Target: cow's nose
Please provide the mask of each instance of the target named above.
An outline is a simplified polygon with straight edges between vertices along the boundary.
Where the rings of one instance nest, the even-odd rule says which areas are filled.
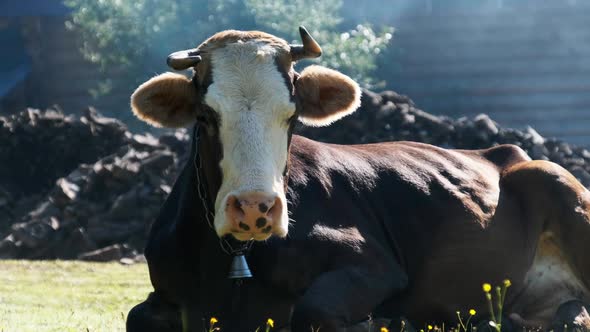
[[[230,195],[227,200],[226,209],[226,214],[227,220],[232,226],[231,228],[240,232],[255,234],[266,233],[271,233],[274,224],[278,223],[282,212],[282,205],[278,196],[274,194],[268,194],[260,192],[250,192],[237,195]]]

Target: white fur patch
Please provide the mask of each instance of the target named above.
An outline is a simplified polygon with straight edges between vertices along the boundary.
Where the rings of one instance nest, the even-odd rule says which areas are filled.
[[[576,274],[559,248],[553,234],[549,232],[544,232],[539,241],[533,264],[527,273],[525,279],[525,287],[513,307],[514,312],[522,320],[531,326],[538,325],[548,327],[558,306],[570,300],[578,299],[586,301],[590,299],[590,292]]]
[[[208,88],[205,100],[220,116],[220,136],[223,152],[223,157],[220,163],[222,174],[222,183],[215,204],[216,213],[215,220],[215,228],[220,235],[229,231],[226,221],[225,208],[228,195],[238,195],[245,192],[258,191],[277,195],[283,204],[282,216],[273,227],[273,233],[280,236],[286,236],[288,220],[282,172],[287,162],[288,120],[295,112],[295,104],[290,101],[290,94],[284,79],[275,63],[276,50],[270,46],[253,41],[228,44],[222,48],[215,50],[212,55],[212,83]]]

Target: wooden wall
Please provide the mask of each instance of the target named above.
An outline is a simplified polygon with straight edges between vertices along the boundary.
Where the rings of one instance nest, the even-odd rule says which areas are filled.
[[[529,124],[545,136],[556,137],[581,145],[590,146],[590,3],[586,1],[511,0],[478,1],[456,0],[435,1],[417,0],[400,0],[382,1],[370,0],[360,4],[344,3],[350,17],[357,19],[360,12],[368,22],[389,24],[396,28],[391,49],[378,71],[389,78],[387,87],[408,95],[425,111],[457,117],[475,115],[484,112],[504,126],[521,128]]]

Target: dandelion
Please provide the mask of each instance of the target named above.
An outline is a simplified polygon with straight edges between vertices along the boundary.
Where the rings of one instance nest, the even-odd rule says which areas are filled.
[[[506,296],[507,288],[511,286],[511,281],[508,279],[504,279],[502,285],[495,287],[496,298],[496,302],[497,314],[494,313],[493,297],[491,293],[492,287],[489,283],[484,283],[482,286],[487,301],[488,309],[490,313],[491,317],[491,321],[489,323],[497,332],[501,332],[502,320],[502,315],[503,307]]]
[[[477,312],[473,309],[470,309],[469,312],[469,316],[465,322],[463,320],[459,311],[456,312],[458,319],[459,324],[458,325],[456,330],[458,332],[462,330],[465,332],[468,332],[468,330],[470,326],[470,324],[469,324],[471,319],[476,313]]]
[[[268,318],[266,323],[266,327],[265,332],[269,332],[271,328],[274,328],[274,320],[270,318]]]
[[[428,330],[432,330],[433,328],[433,326],[431,325],[429,325],[427,326]]]
[[[389,332],[388,328],[384,327],[381,327],[380,332]]]
[[[218,322],[217,318],[213,317],[211,317],[210,320],[210,324],[208,332],[212,332],[219,331],[219,328],[217,327],[215,327],[215,324]]]

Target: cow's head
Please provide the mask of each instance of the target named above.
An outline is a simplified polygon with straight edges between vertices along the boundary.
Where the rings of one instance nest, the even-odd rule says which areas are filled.
[[[360,89],[352,79],[336,71],[318,66],[309,66],[299,74],[293,70],[293,61],[321,56],[321,48],[304,28],[300,28],[303,45],[290,45],[284,40],[262,32],[225,31],[215,34],[195,49],[172,53],[167,63],[176,70],[194,68],[192,81],[182,75],[170,73],[161,74],[140,85],[131,97],[132,111],[141,119],[156,126],[181,127],[197,121],[220,146],[220,160],[210,161],[218,163],[221,173],[221,184],[215,200],[215,228],[219,237],[231,233],[237,240],[265,240],[272,234],[284,237],[289,229],[285,192],[290,138],[295,119],[312,126],[325,126],[356,110],[360,102]]]

